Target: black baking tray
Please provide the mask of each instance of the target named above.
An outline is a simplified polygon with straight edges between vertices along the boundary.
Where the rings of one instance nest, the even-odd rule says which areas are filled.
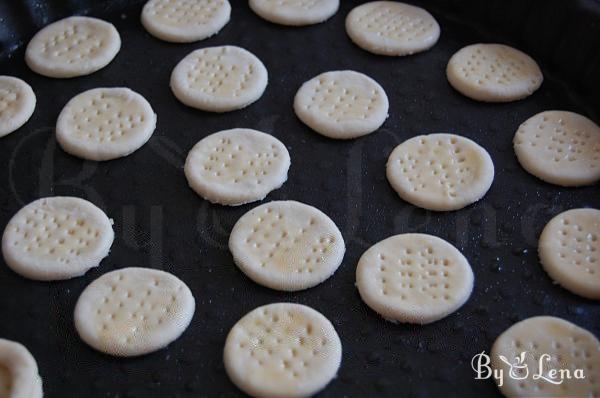
[[[496,336],[512,324],[527,317],[544,314],[562,317],[600,335],[600,304],[577,296],[554,284],[542,269],[537,256],[537,239],[546,221],[563,210],[579,207],[600,207],[599,187],[563,188],[542,182],[521,169],[512,150],[512,138],[519,124],[539,111],[554,109],[576,111],[600,123],[600,3],[596,1],[438,0],[412,2],[430,10],[443,29],[439,43],[426,53],[400,58],[375,56],[352,44],[344,30],[344,17],[359,1],[342,0],[339,12],[326,23],[295,29],[268,23],[252,13],[245,1],[232,0],[232,20],[214,38],[191,44],[169,44],[151,37],[140,24],[141,1],[61,1],[5,0],[0,2],[0,74],[14,75],[29,82],[38,96],[37,109],[28,124],[0,140],[0,228],[20,207],[37,198],[50,195],[77,195],[92,201],[114,218],[116,237],[110,256],[83,277],[68,281],[43,283],[25,280],[0,263],[0,337],[22,341],[37,358],[47,397],[232,397],[244,395],[228,380],[222,362],[222,348],[229,329],[241,316],[259,305],[282,301],[300,302],[319,310],[333,322],[343,342],[343,360],[338,376],[319,396],[326,397],[466,397],[501,396],[491,380],[475,380],[470,361],[474,354],[489,350]],[[302,292],[286,293],[266,289],[250,281],[235,266],[226,244],[234,222],[257,203],[227,208],[209,204],[188,188],[182,168],[187,151],[200,139],[216,131],[235,127],[255,128],[273,134],[288,146],[292,160],[288,182],[267,199],[293,199],[319,207],[339,225],[348,248],[341,268],[321,285]],[[73,306],[84,287],[103,273],[126,266],[154,267],[172,272],[190,285],[198,306],[189,329],[166,349],[139,358],[121,359],[99,354],[80,341],[73,327]],[[373,243],[402,232],[422,232],[440,236],[456,245],[470,261],[476,278],[472,297],[458,312],[427,326],[396,325],[385,321],[361,302],[355,287],[355,267],[361,254]],[[479,202],[460,211],[439,213],[418,209],[401,200],[385,180],[385,163],[392,149],[403,140],[421,133],[455,132],[475,140],[489,151],[497,169],[490,192]],[[81,91],[102,86],[127,86],[145,96],[158,114],[157,130],[146,146],[126,158],[102,163],[84,161],[66,154],[58,147],[53,134],[57,116],[66,102]],[[233,43],[252,51],[269,68],[269,86],[260,100],[243,110],[216,115],[185,107],[169,92],[169,75],[178,61],[195,48]],[[311,131],[294,116],[292,98],[302,83],[323,71],[353,69],[370,75],[384,87],[390,99],[390,116],[378,132],[352,141],[332,141]],[[23,62],[24,46],[37,30],[52,21],[74,14],[91,15],[114,23],[122,36],[122,50],[109,66],[89,76],[63,80],[45,78],[30,71]],[[473,101],[452,90],[445,77],[446,60],[459,48],[477,42],[502,42],[530,53],[540,64],[546,78],[541,88],[528,99],[506,104],[486,104]]]

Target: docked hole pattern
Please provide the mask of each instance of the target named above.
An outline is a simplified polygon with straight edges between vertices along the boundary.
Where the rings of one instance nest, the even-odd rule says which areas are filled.
[[[199,146],[193,149],[191,159],[195,170],[203,180],[215,182],[225,186],[239,186],[240,189],[257,188],[285,172],[284,168],[288,160],[288,156],[285,150],[279,142],[269,137],[248,135],[241,132],[228,134],[217,134],[204,140]]]
[[[232,47],[217,47],[198,50],[190,55],[183,71],[186,87],[191,90],[209,96],[214,96],[228,98],[234,98],[242,96],[246,92],[254,90],[260,82],[260,78],[257,72],[258,62],[252,55]]]
[[[225,5],[225,0],[152,0],[145,7],[144,12],[149,13],[152,17],[157,19],[162,23],[172,26],[186,26],[197,27],[198,24],[203,25],[211,23],[215,17],[222,9]]]
[[[535,158],[535,162],[549,166],[559,167],[564,170],[581,170],[588,173],[596,171],[600,174],[600,128],[581,116],[570,113],[557,111],[549,111],[536,115],[525,122],[518,129],[514,139],[515,149],[530,157]]]
[[[300,275],[308,275],[319,270],[323,266],[328,267],[331,255],[334,254],[334,247],[341,244],[333,231],[327,232],[324,227],[326,223],[321,219],[322,215],[316,213],[311,217],[296,216],[293,210],[280,208],[276,205],[269,205],[247,216],[255,219],[246,235],[245,248],[262,268]]]
[[[40,44],[41,48],[41,55],[50,61],[71,64],[78,64],[83,63],[97,57],[102,57],[109,47],[108,45],[112,39],[112,33],[105,27],[93,21],[82,22],[72,21],[66,21],[52,27],[50,32]]]
[[[382,38],[397,41],[410,43],[432,35],[437,29],[436,24],[432,17],[423,11],[415,7],[392,3],[380,3],[376,5],[364,6],[353,13],[352,23],[356,25],[361,32],[368,32]]]
[[[151,271],[144,274],[134,274],[125,270],[111,273],[94,282],[95,295],[100,298],[90,303],[91,314],[95,322],[97,335],[102,339],[110,341],[111,344],[124,346],[143,341],[145,337],[179,321],[187,290],[182,282],[165,278],[161,276],[153,276]]]
[[[328,325],[322,324],[319,319],[315,319],[290,306],[273,305],[260,308],[252,312],[240,320],[234,328],[235,332],[233,346],[236,357],[243,361],[262,375],[272,372],[288,381],[299,381],[309,379],[324,363],[332,359],[331,353],[335,348],[332,339],[332,334],[336,332]]]
[[[534,61],[527,56],[507,46],[490,44],[492,45],[473,45],[460,50],[452,61],[460,77],[471,84],[480,87],[501,87],[508,88],[525,86],[529,93],[533,92],[541,83],[543,77]]]
[[[321,75],[310,82],[304,94],[308,96],[304,106],[306,111],[314,112],[331,121],[335,121],[336,123],[353,120],[363,120],[368,119],[385,105],[384,103],[382,90],[375,84],[367,80],[361,84],[356,84],[348,82],[344,77],[346,72],[333,72],[335,73]]]
[[[125,93],[109,89],[101,90],[85,92],[76,97],[67,107],[66,127],[62,129],[68,135],[80,141],[106,145],[116,144],[122,141],[132,139],[132,137],[144,132],[148,128],[153,115],[148,114],[143,104],[140,100]]]
[[[454,274],[461,271],[456,269],[456,265],[453,259],[438,252],[434,246],[425,245],[402,247],[400,256],[382,251],[376,254],[376,282],[380,288],[379,294],[390,299],[409,300],[425,300],[431,302],[440,302],[452,300],[454,296]]]
[[[478,149],[474,148],[472,143],[459,136],[443,135],[420,136],[409,140],[400,145],[390,160],[390,166],[400,178],[406,191],[415,195],[432,195],[449,201],[453,201],[460,197],[462,192],[470,191],[474,184],[478,184],[488,170],[484,170],[485,164],[483,156]]]
[[[19,114],[22,110],[24,105],[24,94],[21,89],[10,83],[2,81],[0,84],[0,124],[9,123],[9,121]]]
[[[49,199],[42,199],[34,204],[24,208],[17,214],[8,227],[8,234],[9,243],[21,256],[38,258],[56,262],[67,265],[72,264],[79,266],[81,261],[85,260],[87,255],[96,251],[107,232],[101,222],[91,215],[77,207],[61,206],[55,206],[53,202],[48,203]]]

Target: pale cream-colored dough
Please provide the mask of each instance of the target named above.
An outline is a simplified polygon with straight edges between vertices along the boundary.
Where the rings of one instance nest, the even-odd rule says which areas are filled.
[[[36,380],[34,385],[32,394],[30,398],[43,398],[43,382],[40,376],[38,376]]]
[[[225,112],[243,108],[258,100],[265,90],[268,82],[268,74],[264,65],[255,55],[244,49],[234,46],[221,46],[200,49],[194,51],[182,59],[173,70],[170,83],[174,95],[185,105],[206,111],[215,112]]]
[[[180,43],[187,43],[205,39],[219,32],[228,22],[230,18],[231,8],[228,0],[149,0],[142,9],[141,21],[146,30],[155,37],[165,41]]]
[[[514,48],[500,44],[475,44],[464,47],[452,56],[448,63],[446,71],[448,81],[458,91],[464,95],[473,99],[486,102],[508,102],[518,100],[527,97],[539,88],[543,80],[542,72],[536,62],[528,55]]]
[[[481,199],[489,189],[493,181],[494,175],[494,165],[486,150],[473,141],[465,137],[451,134],[431,134],[411,138],[396,147],[390,155],[387,164],[387,179],[402,199],[416,206],[435,211],[448,211],[460,209]]]
[[[519,126],[513,141],[515,153],[521,165],[530,173],[547,182],[563,186],[575,186],[592,184],[600,180],[600,127],[588,118],[572,112],[562,111],[547,111],[536,114]]]
[[[309,397],[320,391],[335,377],[341,363],[342,349],[340,340],[332,324],[323,315],[311,308],[303,305],[290,303],[276,303],[256,308],[238,321],[228,334],[224,350],[224,362],[227,373],[234,384],[251,396],[269,398],[287,397],[292,398]]]
[[[0,397],[5,398],[41,398],[43,394],[41,378],[38,374],[38,367],[34,358],[28,350],[22,344],[12,341],[0,338]]]
[[[195,310],[195,299],[186,284],[172,274],[159,270],[144,268],[123,268],[103,275],[90,284],[82,293],[75,308],[74,318],[75,326],[82,340],[95,349],[111,355],[128,357],[146,354],[163,348],[178,338],[186,329],[190,323]]]
[[[384,89],[374,80],[364,74],[348,70],[323,73],[304,83],[297,92],[294,101],[294,110],[299,119],[313,130],[325,136],[336,139],[347,139],[356,138],[373,132],[381,126],[388,116],[389,102]]]
[[[339,7],[339,0],[250,0],[249,4],[252,10],[258,15],[264,19],[274,23],[293,26],[300,26],[320,23],[328,19],[336,13]]]
[[[36,280],[60,280],[73,278],[82,275],[92,268],[97,267],[108,254],[114,238],[112,222],[103,211],[88,201],[74,197],[47,197],[35,201],[20,209],[11,219],[5,229],[2,239],[2,254],[7,265],[15,272],[25,277]]]
[[[376,312],[389,321],[396,322],[424,324],[430,323],[445,317],[460,308],[469,298],[473,288],[474,276],[468,261],[454,246],[442,239],[431,235],[421,234],[400,234],[383,240],[369,248],[360,258],[356,272],[356,285],[364,302]]]
[[[268,193],[281,187],[287,179],[287,173],[290,166],[290,156],[284,144],[274,137],[256,130],[237,128],[215,133],[199,141],[190,151],[187,157],[184,169],[186,177],[191,188],[204,198],[214,203],[229,205],[239,205],[264,199]]]
[[[525,397],[600,397],[600,343],[592,333],[565,320],[549,316],[537,316],[520,321],[509,328],[497,338],[491,350],[491,364],[494,369],[503,369],[503,385],[499,388],[503,395],[510,398]],[[555,384],[540,378],[534,380],[534,375],[540,373],[540,357],[545,354],[550,355],[549,361],[543,358],[542,376],[551,378],[550,370],[569,369],[572,377],[575,369],[583,369],[585,379],[565,378],[561,384]],[[519,363],[520,367],[513,367],[513,376],[511,377],[509,366],[499,356],[503,356],[512,365]],[[555,382],[560,380],[555,378]]]
[[[545,227],[539,239],[539,254],[542,265],[546,271],[557,283],[576,294],[592,299],[600,300],[600,210],[589,208],[568,210],[555,216]]]
[[[25,57],[27,65],[35,72],[52,78],[67,78],[91,74],[103,68],[111,62],[120,50],[121,40],[118,32],[112,24],[96,18],[73,16],[52,23],[41,30],[32,38],[27,47]]]
[[[36,105],[36,97],[32,89],[27,83],[20,79],[10,76],[0,76],[0,137],[6,136],[23,126],[29,119],[33,113]]]
[[[89,90],[77,95],[68,102],[59,115],[56,128],[56,137],[58,142],[65,151],[75,156],[86,159],[98,161],[110,160],[129,155],[147,142],[155,130],[157,117],[147,100],[139,94],[127,88],[98,88]]]
[[[288,291],[302,290],[315,286],[330,277],[337,269],[341,263],[345,252],[345,246],[343,238],[335,223],[325,214],[314,207],[295,201],[272,201],[254,208],[242,216],[234,226],[229,239],[229,247],[236,264],[246,275],[257,283],[273,289]]]
[[[392,56],[404,56],[424,51],[436,44],[440,35],[440,26],[429,12],[422,8],[399,2],[391,1],[374,1],[357,6],[348,14],[345,24],[347,33],[353,42],[363,49],[376,54]]]

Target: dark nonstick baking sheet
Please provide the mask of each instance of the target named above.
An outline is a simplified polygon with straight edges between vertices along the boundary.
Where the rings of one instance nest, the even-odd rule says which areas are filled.
[[[227,332],[240,317],[257,306],[278,301],[300,302],[319,310],[333,322],[343,342],[343,362],[337,378],[319,395],[325,397],[405,396],[424,397],[500,396],[492,380],[475,380],[469,361],[474,354],[489,350],[497,335],[518,320],[541,314],[560,316],[600,335],[600,305],[567,292],[553,283],[539,265],[536,248],[538,235],[549,218],[571,207],[600,207],[599,187],[563,188],[541,182],[521,169],[512,151],[512,138],[519,124],[537,112],[550,109],[572,110],[600,122],[600,4],[596,1],[450,1],[438,0],[413,2],[430,10],[443,28],[439,43],[428,52],[403,58],[374,56],[353,45],[344,32],[344,17],[359,2],[343,0],[338,14],[321,25],[293,29],[268,23],[252,13],[245,1],[232,0],[232,19],[217,36],[194,44],[167,44],[148,35],[138,21],[142,5],[139,1],[0,1],[0,74],[16,75],[30,83],[38,97],[36,112],[26,126],[0,140],[0,228],[20,207],[37,198],[50,195],[76,195],[92,201],[114,218],[116,237],[110,256],[80,279],[44,284],[23,279],[0,263],[0,337],[22,341],[37,358],[47,397],[105,397],[242,396],[227,377],[222,362],[222,349]],[[293,159],[288,182],[267,199],[292,199],[311,204],[326,212],[340,227],[348,247],[344,261],[334,276],[315,288],[295,293],[276,292],[255,284],[238,271],[226,246],[233,223],[257,203],[234,208],[210,205],[188,188],[182,168],[187,151],[200,139],[216,131],[235,127],[255,128],[273,134],[286,144]],[[190,329],[166,349],[137,359],[117,359],[95,352],[78,339],[71,316],[77,298],[86,285],[103,273],[126,266],[156,267],[173,273],[189,284],[198,304]],[[372,243],[402,232],[422,232],[441,236],[457,246],[471,262],[476,278],[472,298],[455,314],[427,326],[396,325],[386,322],[362,303],[354,285],[354,270],[359,257]],[[497,169],[493,186],[483,200],[458,212],[437,213],[421,210],[402,201],[385,180],[385,163],[393,147],[413,135],[438,132],[458,133],[473,139],[489,150]],[[66,154],[57,146],[53,133],[56,118],[66,102],[81,91],[100,86],[126,86],[146,96],[158,115],[158,127],[147,145],[126,158],[102,163],[84,161]],[[169,75],[178,61],[195,48],[225,44],[240,45],[257,55],[269,69],[269,86],[260,100],[244,110],[214,115],[185,107],[169,92]],[[370,75],[384,87],[390,99],[390,117],[378,132],[352,141],[333,141],[312,132],[293,115],[292,99],[301,83],[326,70],[353,69]],[[30,71],[23,62],[24,47],[34,32],[49,22],[73,14],[86,14],[114,22],[123,40],[121,52],[108,67],[89,76],[65,80],[44,78]],[[473,42],[500,42],[514,45],[538,59],[546,78],[541,88],[528,99],[508,104],[483,104],[465,98],[451,88],[445,78],[445,63],[456,50]]]

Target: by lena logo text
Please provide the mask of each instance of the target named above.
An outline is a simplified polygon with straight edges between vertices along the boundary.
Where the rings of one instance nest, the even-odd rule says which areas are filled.
[[[508,366],[508,377],[515,380],[524,380],[530,378],[533,380],[540,380],[557,385],[562,384],[565,380],[574,379],[585,379],[584,369],[579,369],[559,368],[557,362],[552,360],[552,356],[548,354],[541,354],[537,360],[534,356],[523,351],[511,361],[501,354],[497,358]],[[476,374],[475,379],[479,380],[484,379],[494,378],[499,386],[502,386],[506,377],[504,368],[493,368],[490,364],[492,360],[484,351],[472,357],[471,366]]]

